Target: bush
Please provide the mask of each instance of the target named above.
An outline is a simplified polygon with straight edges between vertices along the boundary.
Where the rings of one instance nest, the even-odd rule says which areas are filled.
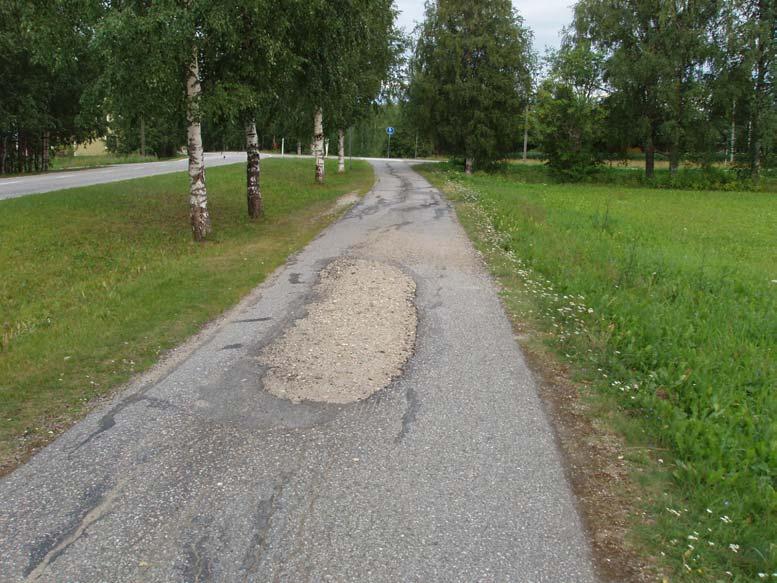
[[[553,175],[564,181],[580,181],[594,172],[601,161],[597,146],[601,124],[601,116],[597,105],[591,100],[576,94],[570,86],[547,81],[540,91],[537,107],[537,120],[539,128],[539,146],[547,158],[547,164]]]

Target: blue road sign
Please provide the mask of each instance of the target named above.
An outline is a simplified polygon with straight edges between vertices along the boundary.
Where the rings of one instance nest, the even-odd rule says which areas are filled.
[[[394,134],[395,132],[395,128],[390,126],[386,128],[386,133],[390,136]]]

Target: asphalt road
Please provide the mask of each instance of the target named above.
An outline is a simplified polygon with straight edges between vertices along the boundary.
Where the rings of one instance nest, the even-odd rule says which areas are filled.
[[[183,159],[170,161],[127,164],[119,164],[102,168],[56,172],[27,176],[23,176],[0,179],[0,200],[20,197],[26,195],[112,182],[163,174],[186,171],[188,167],[188,160]],[[223,153],[206,153],[206,168],[245,162],[247,155],[243,152],[227,152]]]
[[[223,319],[101,410],[94,413],[0,483],[0,580],[77,582],[312,581],[492,581],[589,583],[595,581],[589,549],[551,429],[493,284],[444,198],[404,162],[374,162],[380,181],[368,196]],[[351,405],[295,404],[274,398],[262,389],[263,370],[254,356],[306,310],[318,272],[342,254],[388,262],[403,268],[417,283],[418,330],[416,348],[400,379],[368,400]]]

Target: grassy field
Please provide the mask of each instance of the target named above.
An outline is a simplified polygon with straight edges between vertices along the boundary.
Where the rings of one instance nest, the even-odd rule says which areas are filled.
[[[142,156],[138,154],[121,156],[105,154],[107,155],[100,155],[64,156],[51,158],[51,171],[101,167],[110,165],[152,162],[161,160],[155,156]]]
[[[188,221],[187,174],[181,173],[0,201],[0,293],[0,468],[8,470],[34,447],[46,442],[83,413],[91,399],[107,392],[157,361],[161,352],[180,343],[206,322],[230,307],[321,230],[332,219],[325,212],[338,196],[355,191],[365,193],[374,181],[372,169],[365,162],[354,162],[351,172],[339,177],[331,164],[326,186],[314,186],[311,161],[270,160],[262,162],[266,217],[254,224],[247,219],[245,196],[245,167],[219,167],[208,171],[208,185],[215,231],[213,240],[203,245],[192,244]]]
[[[616,402],[629,426],[621,427],[633,447],[632,462],[640,465],[650,526],[635,534],[641,545],[676,573],[677,580],[720,581],[777,581],[777,273],[777,196],[765,193],[661,190],[610,186],[519,183],[512,174],[464,176],[445,165],[421,170],[456,200],[462,221],[480,248],[491,247],[509,259],[516,279],[507,279],[507,293],[519,296],[519,317],[539,323],[560,360],[567,363],[608,402]]]

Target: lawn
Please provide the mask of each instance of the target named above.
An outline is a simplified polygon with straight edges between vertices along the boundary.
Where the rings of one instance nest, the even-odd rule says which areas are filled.
[[[520,296],[518,316],[540,323],[555,353],[629,419],[631,439],[640,439],[654,453],[646,460],[660,489],[647,490],[646,509],[654,524],[636,534],[643,546],[676,572],[679,579],[706,581],[777,580],[777,276],[777,195],[768,193],[661,190],[620,186],[570,185],[519,182],[513,173],[479,174],[469,178],[447,165],[421,170],[456,201],[462,223],[482,250],[496,250],[512,264],[511,278],[501,278],[508,295]]]
[[[188,176],[180,173],[0,201],[0,439],[0,470],[7,471],[82,415],[92,401],[153,364],[165,350],[175,346],[232,305],[263,280],[289,256],[310,241],[333,217],[325,212],[341,194],[368,191],[375,179],[370,165],[357,161],[346,175],[338,176],[330,164],[326,186],[313,185],[313,168],[308,160],[270,160],[262,162],[266,216],[255,224],[247,218],[245,195],[245,170],[243,166],[218,167],[208,171],[208,186],[215,233],[210,243],[194,245],[188,225]]]
[[[107,154],[103,155],[62,156],[52,157],[51,164],[51,171],[101,167],[110,165],[139,163],[161,161],[155,156],[142,156],[138,154],[130,155],[116,155]]]

